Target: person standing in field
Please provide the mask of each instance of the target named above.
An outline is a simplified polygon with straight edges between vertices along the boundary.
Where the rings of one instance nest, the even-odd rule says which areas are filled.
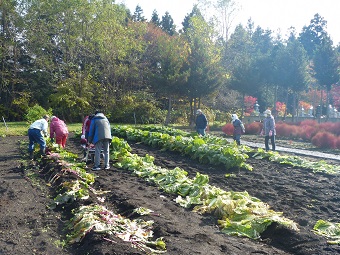
[[[203,113],[201,109],[198,109],[196,112],[197,117],[196,118],[196,129],[198,134],[204,136],[206,135],[206,133],[205,131],[207,127],[208,122],[206,117]]]
[[[50,129],[50,138],[53,143],[54,137],[57,144],[61,146],[63,148],[65,148],[67,139],[69,134],[68,129],[64,121],[55,116],[52,116],[51,118]]]
[[[30,158],[33,159],[33,155],[35,143],[39,144],[40,146],[40,152],[43,157],[45,154],[46,146],[46,142],[44,138],[45,135],[47,138],[48,132],[47,130],[48,128],[49,115],[45,115],[40,119],[31,124],[28,130],[29,144],[28,149]]]
[[[95,145],[94,167],[91,169],[95,171],[101,170],[100,165],[100,159],[101,151],[103,148],[104,158],[104,169],[110,169],[109,160],[109,147],[112,139],[111,132],[110,123],[106,117],[101,111],[97,110],[94,117],[92,118],[88,138],[88,142]]]
[[[237,145],[241,145],[240,144],[241,135],[245,133],[245,129],[244,125],[241,120],[239,120],[238,116],[236,114],[232,114],[231,116],[232,118],[232,122],[234,129],[233,134],[233,138],[235,142],[236,140]]]
[[[263,122],[263,133],[265,136],[265,150],[268,151],[269,151],[269,140],[271,141],[272,149],[274,152],[275,150],[275,139],[276,133],[275,124],[275,120],[273,116],[271,115],[271,111],[268,109],[264,112],[265,118]]]

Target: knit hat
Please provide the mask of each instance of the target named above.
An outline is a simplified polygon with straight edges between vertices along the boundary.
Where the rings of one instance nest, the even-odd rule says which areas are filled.
[[[236,114],[232,114],[231,117],[232,117],[232,121],[234,121],[239,118],[238,117]]]
[[[271,115],[271,110],[267,109],[264,113],[266,115]]]

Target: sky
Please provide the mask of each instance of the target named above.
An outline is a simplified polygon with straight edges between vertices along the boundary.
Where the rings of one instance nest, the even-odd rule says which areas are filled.
[[[337,5],[337,0],[234,0],[240,8],[234,15],[233,26],[232,30],[238,24],[246,25],[250,17],[256,26],[259,26],[263,29],[269,29],[276,33],[280,33],[283,38],[288,34],[289,27],[294,27],[298,36],[304,26],[308,26],[316,13],[317,13],[327,21],[327,26],[326,30],[333,41],[334,47],[340,43],[340,17]],[[181,28],[181,24],[187,14],[191,12],[193,6],[198,0],[117,0],[117,3],[124,3],[133,13],[137,5],[140,5],[147,20],[150,20],[153,10],[156,10],[160,18],[168,11],[176,24],[177,28]]]

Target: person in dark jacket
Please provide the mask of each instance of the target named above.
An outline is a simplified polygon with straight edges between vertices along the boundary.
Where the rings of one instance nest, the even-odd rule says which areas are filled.
[[[263,133],[265,136],[265,150],[268,151],[269,151],[269,140],[271,141],[272,149],[274,152],[275,150],[275,145],[276,147],[275,140],[276,133],[275,122],[274,118],[271,114],[271,111],[268,109],[264,112],[265,118],[263,122]]]
[[[244,125],[241,120],[239,120],[238,116],[236,114],[232,114],[232,123],[234,128],[233,137],[234,141],[236,141],[237,145],[240,145],[240,142],[241,136],[245,131]]]
[[[206,117],[203,113],[201,109],[198,109],[196,112],[197,115],[196,120],[196,127],[197,133],[203,136],[205,136],[205,131],[207,127],[208,122]]]
[[[88,139],[88,142],[95,145],[95,149],[94,166],[92,170],[96,171],[101,170],[100,165],[100,159],[101,151],[103,148],[104,160],[104,169],[110,169],[109,160],[109,147],[112,139],[111,132],[110,123],[106,117],[101,111],[97,110],[94,116],[91,121]]]

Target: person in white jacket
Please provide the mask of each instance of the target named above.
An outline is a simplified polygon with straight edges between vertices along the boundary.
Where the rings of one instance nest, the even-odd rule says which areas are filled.
[[[46,115],[41,119],[37,120],[33,123],[30,126],[28,130],[29,144],[28,148],[29,154],[31,159],[33,159],[33,154],[35,143],[38,143],[40,146],[40,151],[41,155],[45,156],[46,142],[43,136],[47,137],[48,133],[47,128],[48,130],[48,125],[49,117],[50,116]]]

